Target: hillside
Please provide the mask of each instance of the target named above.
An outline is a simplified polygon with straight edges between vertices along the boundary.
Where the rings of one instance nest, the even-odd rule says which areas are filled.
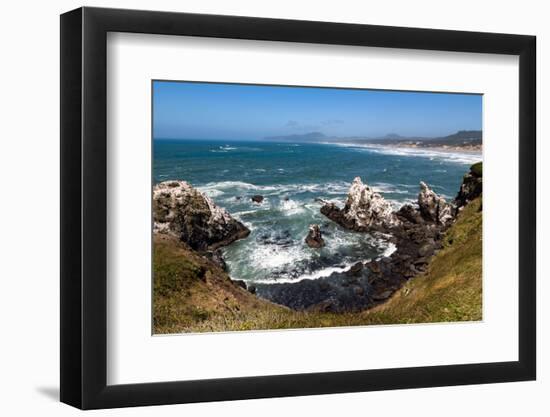
[[[427,322],[469,321],[482,320],[482,201],[480,196],[467,205],[458,216],[457,220],[445,233],[442,250],[431,259],[425,272],[411,279],[386,302],[371,309],[358,313],[328,313],[296,311],[262,300],[232,282],[227,274],[215,264],[174,239],[169,237],[156,235],[154,248],[154,281],[155,289],[153,319],[155,333],[169,333],[296,328]]]
[[[482,131],[476,130],[463,130],[447,136],[430,138],[420,137],[402,137],[395,135],[389,135],[383,138],[358,140],[353,141],[359,143],[367,143],[392,146],[405,147],[432,148],[445,148],[469,150],[480,150],[482,146]]]

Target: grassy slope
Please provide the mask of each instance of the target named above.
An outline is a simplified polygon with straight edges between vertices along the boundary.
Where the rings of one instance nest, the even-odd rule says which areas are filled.
[[[380,324],[480,320],[482,312],[482,224],[481,197],[468,205],[460,215],[456,223],[447,231],[444,248],[433,258],[426,273],[409,281],[384,304],[363,312],[342,314],[332,313],[296,312],[260,299],[233,284],[222,270],[182,245],[166,237],[155,236],[154,264],[155,282],[154,307],[154,321],[155,333],[219,331],[323,327]]]

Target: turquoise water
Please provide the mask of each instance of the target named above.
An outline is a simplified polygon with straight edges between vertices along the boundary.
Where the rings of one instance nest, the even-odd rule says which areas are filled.
[[[426,182],[438,193],[451,200],[456,194],[463,176],[471,164],[481,160],[481,155],[351,145],[199,140],[168,140],[156,139],[154,143],[154,159],[153,174],[155,183],[168,180],[185,180],[205,193],[251,229],[250,236],[223,249],[231,278],[259,283],[290,282],[330,275],[333,271],[344,270],[357,261],[377,258],[392,251],[392,246],[383,237],[345,231],[319,213],[321,205],[316,199],[330,200],[343,205],[352,179],[359,176],[398,208],[404,203],[416,201],[420,180]],[[319,223],[327,246],[321,249],[311,249],[303,242],[311,223]],[[260,194],[266,199],[260,204],[252,202],[251,195]]]

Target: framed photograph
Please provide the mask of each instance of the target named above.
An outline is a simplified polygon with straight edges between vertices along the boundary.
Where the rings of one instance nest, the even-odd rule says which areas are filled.
[[[61,15],[61,402],[87,409],[533,380],[536,376],[535,37],[531,36],[241,17],[94,8],[81,8]]]

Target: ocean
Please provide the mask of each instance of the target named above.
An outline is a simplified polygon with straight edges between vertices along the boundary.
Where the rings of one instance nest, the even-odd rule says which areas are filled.
[[[217,205],[225,208],[251,230],[250,236],[223,249],[230,277],[252,283],[294,282],[327,276],[336,271],[344,271],[356,262],[387,256],[394,248],[385,237],[346,231],[320,214],[321,203],[317,199],[327,200],[343,205],[351,182],[357,176],[380,193],[398,209],[403,204],[416,201],[421,180],[449,201],[456,195],[463,177],[470,165],[481,160],[481,154],[366,146],[351,144],[275,143],[258,141],[178,140],[154,139],[153,183],[169,180],[185,180],[212,198]],[[320,224],[326,246],[320,249],[309,248],[304,242],[309,224]],[[251,197],[258,194],[265,198],[261,204],[253,203]]]

